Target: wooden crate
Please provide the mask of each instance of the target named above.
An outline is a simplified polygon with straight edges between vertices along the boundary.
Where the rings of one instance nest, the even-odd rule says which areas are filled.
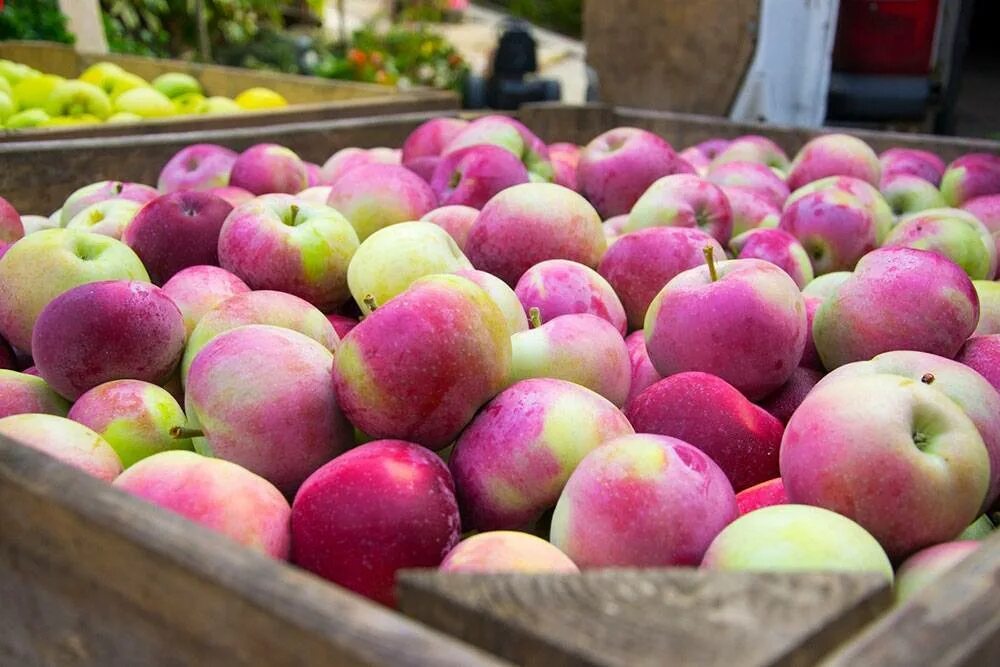
[[[461,105],[455,93],[419,87],[405,90],[379,85],[188,62],[127,55],[80,53],[66,45],[44,42],[8,41],[0,43],[0,58],[20,62],[45,72],[69,78],[77,77],[88,66],[101,61],[111,62],[149,81],[166,72],[184,72],[198,79],[208,95],[220,95],[232,98],[248,88],[261,86],[273,89],[285,97],[290,105],[286,108],[216,116],[185,116],[147,120],[139,124],[106,124],[59,128],[43,128],[13,131],[0,131],[0,141],[53,140],[92,137],[106,137],[248,127],[272,124],[283,124],[424,110],[454,110]]]
[[[695,570],[604,571],[575,576],[458,577],[425,572],[403,573],[400,586],[401,615],[374,605],[295,568],[260,556],[20,445],[0,440],[0,665],[188,665],[195,664],[544,665],[837,665],[1000,665],[1000,534],[906,604],[892,610],[885,583],[871,577],[825,574],[773,575],[716,575]],[[64,142],[17,142],[0,145],[0,193],[25,212],[48,212],[77,186],[106,177],[153,182],[163,162],[181,147],[197,141],[213,141],[238,149],[263,141],[281,141],[315,162],[344,146],[399,145],[407,133],[434,113],[417,113],[373,118]],[[759,132],[793,152],[816,131],[736,124],[713,118],[605,107],[536,106],[522,110],[519,116],[545,139],[583,142],[616,125],[633,125],[657,131],[679,147],[711,137]],[[969,151],[1000,151],[1000,142],[856,132],[879,150],[895,144],[931,149],[948,159]]]

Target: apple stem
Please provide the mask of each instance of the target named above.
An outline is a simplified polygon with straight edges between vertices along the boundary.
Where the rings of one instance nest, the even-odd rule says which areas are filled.
[[[935,381],[935,376],[929,372],[922,375],[921,380],[922,383],[930,385]]]
[[[200,429],[193,429],[181,426],[177,426],[170,429],[169,433],[172,438],[177,439],[186,439],[200,437],[204,437],[204,432]]]
[[[121,182],[116,182],[114,186],[113,187],[115,195],[120,195],[123,190],[125,185]]]
[[[370,312],[374,312],[378,307],[377,301],[373,295],[369,293],[364,295],[363,300],[364,305],[368,308]]]
[[[714,259],[714,248],[711,246],[706,246],[703,248],[703,252],[708,268],[712,283],[718,280],[718,275]]]
[[[291,215],[290,220],[290,225],[293,226],[295,225],[296,218],[299,212],[299,206],[293,203],[290,207],[290,211]]]
[[[541,326],[542,322],[540,313],[540,309],[537,307],[531,307],[528,312],[530,328],[535,329]]]

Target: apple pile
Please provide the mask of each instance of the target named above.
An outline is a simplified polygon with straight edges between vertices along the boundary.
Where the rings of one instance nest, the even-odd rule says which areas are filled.
[[[517,120],[488,115],[476,120],[434,119],[414,130],[400,150],[348,148],[313,166],[280,145],[260,144],[238,153],[216,145],[190,145],[165,164],[156,186],[106,181],[82,186],[51,216],[22,216],[0,201],[0,433],[65,461],[132,494],[385,604],[394,604],[394,576],[400,568],[439,567],[448,571],[572,572],[591,567],[694,566],[730,570],[838,569],[881,572],[908,595],[971,550],[990,530],[1000,491],[1000,293],[996,279],[1000,215],[1000,156],[967,154],[948,165],[926,152],[899,148],[878,155],[857,138],[831,133],[808,142],[792,160],[764,136],[712,140],[677,153],[665,140],[637,128],[614,128],[583,147],[544,143]]]
[[[248,88],[233,99],[222,96],[207,96],[198,80],[188,74],[180,72],[167,72],[149,82],[111,62],[99,62],[89,67],[76,79],[65,79],[57,75],[44,73],[21,63],[0,59],[0,129],[13,130],[41,127],[60,127],[101,123],[129,123],[147,119],[196,114],[226,114],[285,107],[288,103],[279,93],[264,87]]]

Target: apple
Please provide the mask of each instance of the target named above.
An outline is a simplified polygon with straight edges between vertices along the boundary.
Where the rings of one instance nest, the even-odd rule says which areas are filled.
[[[504,387],[510,371],[511,340],[506,319],[486,292],[467,279],[451,275],[435,275],[418,279],[403,293],[377,308],[344,338],[336,355],[333,383],[345,414],[356,427],[373,438],[398,437],[438,450],[450,444],[482,405]]]
[[[21,80],[14,85],[8,94],[16,104],[19,110],[24,110],[36,108],[43,108],[55,88],[64,81],[62,77],[50,74],[38,74]]]
[[[241,153],[232,164],[229,180],[229,185],[242,188],[256,195],[275,193],[295,194],[308,187],[308,178],[305,166],[297,154],[285,147],[275,144],[263,143],[252,146]]]
[[[529,173],[544,181],[550,181],[553,175],[553,170],[545,143],[520,122],[510,117],[498,115],[486,115],[473,120],[447,143],[441,153],[442,157],[465,147],[482,144],[491,144],[506,149],[521,159]]]
[[[322,184],[332,185],[349,171],[357,167],[372,164],[383,164],[400,166],[400,159],[391,149],[365,149],[353,147],[349,147],[336,151],[320,168],[320,180]]]
[[[980,375],[961,363],[928,353],[900,350],[877,355],[870,361],[862,361],[841,366],[823,379],[819,386],[846,378],[862,377],[875,374],[890,374],[922,382],[942,392],[963,410],[972,421],[981,435],[990,459],[990,482],[983,509],[988,509],[1000,495],[1000,394]]]
[[[263,477],[287,494],[292,494],[309,475],[353,444],[351,427],[341,413],[331,380],[333,356],[323,345],[297,331],[268,325],[248,325],[219,334],[204,346],[194,359],[187,378],[186,389],[187,414],[191,430],[183,430],[178,434],[194,436],[195,451],[236,463]]]
[[[298,198],[316,204],[326,205],[332,188],[331,186],[319,185],[315,185],[305,189],[295,195]]]
[[[90,205],[82,210],[66,224],[66,228],[108,236],[115,239],[120,239],[125,229],[133,220],[144,205],[125,199],[108,199]]]
[[[820,370],[800,365],[795,369],[787,382],[774,392],[762,399],[757,400],[757,404],[785,425],[804,399],[824,377],[824,373]]]
[[[235,97],[234,101],[239,108],[246,110],[253,111],[285,108],[288,104],[287,100],[279,93],[269,88],[259,86],[246,89],[241,92]]]
[[[612,240],[617,240],[617,238],[624,234],[624,228],[628,220],[628,214],[615,216],[604,221],[603,225],[603,230],[610,246]]]
[[[110,84],[112,88],[107,92],[113,104],[120,96],[129,91],[137,89],[148,88],[148,84],[143,78],[128,72],[122,72],[121,74],[113,78]]]
[[[468,121],[456,118],[434,118],[423,123],[410,133],[405,140],[402,147],[402,165],[429,182],[436,168],[443,150],[459,133],[467,127]]]
[[[486,272],[473,269],[459,269],[453,274],[466,278],[482,288],[500,309],[507,323],[510,335],[529,330],[529,322],[524,309],[514,290],[500,279]]]
[[[79,75],[79,80],[86,82],[99,87],[106,92],[110,93],[114,86],[114,82],[120,77],[126,74],[125,70],[117,64],[106,61],[100,61],[89,66]]]
[[[151,87],[169,98],[174,99],[187,94],[196,93],[203,93],[201,85],[194,77],[189,74],[180,72],[167,72],[158,76],[151,81]]]
[[[97,86],[78,80],[66,80],[55,86],[47,99],[44,111],[51,116],[73,116],[90,115],[103,120],[112,114],[112,106],[107,94]]]
[[[732,209],[726,196],[718,186],[697,176],[689,174],[675,174],[658,179],[639,197],[629,214],[629,219],[624,231],[629,232],[656,226],[670,226],[696,228],[706,232],[723,244],[729,241],[733,228]]]
[[[623,414],[611,403],[596,393],[571,382],[549,378],[524,380],[506,389],[490,402],[461,434],[452,452],[449,465],[455,480],[464,529],[481,531],[519,528],[531,525],[546,511],[554,507],[567,480],[585,455],[612,438],[633,433],[633,429]]]
[[[0,78],[3,78],[11,86],[15,85],[22,80],[39,74],[41,73],[25,64],[19,63],[6,59],[0,59]]]
[[[729,246],[738,259],[758,259],[767,261],[779,267],[789,275],[800,289],[814,279],[813,271],[809,256],[794,236],[781,229],[768,229],[751,229],[731,239]]]
[[[977,541],[964,540],[943,543],[931,546],[921,550],[908,558],[899,567],[894,588],[896,604],[904,603],[980,547],[981,543]]]
[[[653,433],[677,438],[689,443],[703,451],[722,468],[737,492],[778,475],[778,452],[783,430],[781,422],[748,400],[731,385],[716,376],[699,372],[684,372],[668,376],[650,386],[629,403],[626,413],[634,428],[641,433]]]
[[[190,439],[178,439],[171,436],[171,429],[185,426],[186,418],[178,402],[162,387],[146,382],[135,380],[116,380],[99,385],[87,391],[78,398],[68,413],[68,418],[85,425],[103,437],[116,452],[124,468],[128,468],[138,461],[163,451],[193,448]]]
[[[224,186],[222,187],[215,187],[208,189],[209,193],[219,197],[226,201],[234,208],[242,204],[246,203],[255,198],[253,194],[242,188],[231,186]]]
[[[578,262],[592,268],[596,267],[607,247],[599,215],[582,196],[567,188],[549,183],[529,183],[511,187],[497,194],[483,209],[469,233],[465,250],[474,267],[492,273],[513,286],[530,267],[549,259],[564,259]]]
[[[724,186],[720,187],[729,201],[732,212],[733,222],[732,236],[736,236],[752,229],[763,228],[776,228],[780,225],[781,210],[773,206],[767,201],[743,188]]]
[[[388,606],[395,605],[395,575],[401,568],[438,567],[446,554],[460,541],[461,530],[454,483],[445,465],[437,456],[416,444],[398,440],[380,440],[362,445],[328,463],[311,475],[296,494],[292,507],[293,560],[297,565],[334,583]]]
[[[646,315],[644,330],[650,358],[657,371],[665,377],[684,371],[701,371],[719,376],[751,399],[762,398],[785,383],[801,359],[807,338],[805,304],[797,285],[786,273],[773,264],[758,259],[740,259],[715,263],[708,249],[708,264],[682,272],[668,282],[651,303]]]
[[[928,151],[906,148],[891,148],[881,153],[879,158],[882,169],[882,183],[898,175],[911,175],[921,178],[935,187],[939,186],[946,166],[939,156]]]
[[[206,98],[203,113],[211,115],[222,115],[238,113],[244,111],[234,100],[221,96],[210,96]]]
[[[711,159],[705,155],[702,151],[695,146],[691,146],[683,150],[678,153],[678,158],[684,161],[694,169],[695,174],[703,177],[708,173],[711,162]]]
[[[789,421],[782,440],[780,456],[781,475],[790,502],[820,506],[849,517],[872,533],[892,559],[901,559],[926,546],[951,539],[977,518],[991,483],[990,456],[976,425],[946,393],[927,383],[890,373],[837,378],[822,383],[809,394]]]
[[[347,268],[346,278],[351,294],[365,316],[376,306],[381,306],[403,292],[417,279],[424,276],[473,268],[448,232],[431,222],[400,222],[377,231],[361,244]]]
[[[357,236],[347,219],[330,206],[313,204],[290,195],[272,194],[261,196],[232,210],[221,226],[218,235],[218,257],[220,265],[237,276],[253,289],[274,290],[286,292],[304,299],[324,311],[333,310],[346,302],[350,295],[348,288],[348,266],[359,247]]]
[[[462,541],[452,549],[441,563],[439,570],[443,572],[462,572],[488,574],[515,572],[535,574],[542,573],[576,573],[580,570],[565,554],[552,544],[536,536],[524,532],[499,530],[476,534]]]
[[[301,298],[282,292],[265,290],[238,293],[222,301],[203,314],[189,336],[180,368],[182,381],[186,384],[190,368],[196,356],[205,345],[220,334],[247,325],[260,324],[288,328],[315,340],[332,353],[338,348],[339,339],[334,329],[322,312]]]
[[[578,177],[578,167],[582,150],[580,146],[571,143],[562,142],[549,145],[548,149],[554,172],[553,182],[568,188],[579,191]]]
[[[217,265],[219,261],[218,249],[220,241],[220,232],[227,217],[234,209],[228,202],[208,192],[191,190],[170,192],[144,205],[124,229],[121,240],[139,256],[154,283],[162,285],[180,271],[189,267],[203,265]],[[183,239],[183,244],[177,243],[178,239]]]
[[[581,152],[577,175],[580,192],[592,203],[603,219],[628,213],[643,193],[658,179],[676,172],[677,155],[669,143],[655,134],[644,130],[628,127],[619,127],[599,135],[586,145]]]
[[[291,547],[290,506],[279,490],[266,480],[242,467],[224,460],[206,457],[187,451],[169,451],[152,455],[131,466],[112,482],[115,487],[162,508],[182,516],[254,550],[282,560],[288,559]]]
[[[831,176],[847,176],[856,178],[877,187],[881,177],[881,165],[878,157],[867,143],[850,135],[833,133],[819,136],[806,143],[797,153],[790,166],[787,179],[789,187],[794,190],[812,182]]]
[[[137,87],[119,94],[114,100],[114,108],[116,112],[124,112],[134,114],[144,118],[163,118],[176,115],[176,108],[170,98],[156,90],[148,87]]]
[[[359,319],[350,316],[337,314],[327,314],[326,318],[333,327],[338,337],[342,339],[345,336],[359,323]]]
[[[13,206],[4,198],[0,196],[0,246],[8,245],[12,244],[25,236],[26,232],[21,217]]]
[[[995,195],[987,195],[970,200],[963,204],[962,209],[974,215],[991,233],[997,246],[998,255],[1000,255],[1000,194]]]
[[[4,127],[10,130],[25,129],[44,126],[44,124],[50,120],[50,116],[42,109],[31,108],[27,110],[15,113],[4,120]]]
[[[0,91],[0,128],[2,128],[5,120],[16,113],[17,105],[13,98],[7,93],[3,91]]]
[[[833,296],[841,285],[854,274],[850,271],[837,271],[817,276],[804,287],[802,291],[804,296],[818,299],[821,301]]]
[[[525,311],[529,313],[532,308],[537,308],[543,320],[548,321],[561,315],[586,313],[600,317],[612,324],[623,337],[627,330],[626,314],[622,304],[611,285],[596,271],[580,263],[567,260],[554,259],[541,262],[528,269],[517,282],[514,290]]]
[[[433,223],[443,228],[452,237],[459,248],[464,252],[465,246],[469,233],[479,214],[479,210],[466,205],[449,205],[433,209],[422,216],[419,220]]]
[[[706,179],[722,187],[736,189],[753,194],[765,200],[774,207],[780,209],[790,194],[789,188],[785,181],[775,173],[773,169],[759,162],[741,162],[735,161],[716,165],[707,172]]]
[[[352,169],[334,183],[327,203],[348,219],[362,242],[378,230],[397,223],[418,220],[426,213],[437,207],[437,199],[432,189],[424,180],[404,167],[384,164],[369,164]]]
[[[528,172],[518,157],[503,148],[488,144],[480,144],[453,151],[439,160],[429,182],[438,200],[441,205],[464,205],[480,209],[497,193],[509,187],[529,182]]]
[[[142,184],[116,181],[99,181],[83,187],[73,192],[66,200],[60,210],[60,224],[65,227],[80,212],[93,204],[112,199],[123,199],[142,204],[146,203],[161,195],[156,189]]]
[[[850,519],[822,508],[796,504],[783,504],[762,508],[739,517],[720,532],[709,546],[701,563],[702,569],[728,571],[768,571],[772,572],[821,571],[869,572],[880,574],[891,582],[893,578],[892,565],[884,549],[870,533]]]
[[[585,456],[567,481],[553,514],[550,540],[582,568],[691,566],[699,564],[708,546],[723,528],[738,516],[735,494],[723,471],[702,451],[678,439],[660,435],[638,434],[621,436],[605,443]]]
[[[780,477],[747,488],[736,494],[736,500],[740,516],[765,507],[788,504],[788,500]]]
[[[949,164],[942,178],[940,188],[946,202],[951,206],[961,206],[971,200],[982,196],[1000,194],[1000,156],[984,153],[974,153],[961,156]]]
[[[880,187],[881,192],[895,215],[900,216],[925,210],[945,207],[946,203],[940,192],[933,184],[918,176],[910,174],[900,173],[889,177],[883,176]]]
[[[144,282],[113,280],[77,286],[56,297],[43,308],[34,327],[31,348],[34,361],[40,374],[55,391],[72,400],[99,384],[118,379],[135,379],[160,384],[167,380],[181,358],[185,333],[183,319],[176,305],[159,288]]]
[[[148,275],[139,258],[126,245],[110,237],[74,230],[60,228],[40,231],[16,242],[0,260],[0,334],[14,346],[30,354],[32,331],[40,313],[50,301],[73,287],[98,281],[115,279],[148,281]]]
[[[187,93],[171,99],[174,109],[175,114],[180,115],[192,115],[205,113],[207,106],[207,101],[204,95],[200,93],[193,92]]]
[[[732,162],[755,162],[783,172],[789,168],[789,160],[784,150],[772,140],[766,137],[758,135],[746,135],[736,138],[716,148],[712,145],[716,152],[709,169]]]
[[[643,330],[637,330],[627,336],[625,340],[629,357],[631,378],[628,395],[624,405],[627,409],[638,396],[648,387],[662,379],[650,361],[646,347],[644,334]]]
[[[984,540],[989,537],[995,532],[996,528],[993,522],[987,514],[983,514],[957,537],[957,540]]]
[[[54,220],[48,216],[32,215],[22,215],[20,219],[25,236],[26,235],[45,229],[53,229],[61,226],[58,220],[59,215],[56,215]]]
[[[810,256],[815,274],[820,275],[831,272],[852,270],[861,257],[882,244],[894,221],[891,210],[878,191],[863,181],[847,177],[817,180],[792,193],[781,216],[779,227],[796,237]]]
[[[919,212],[902,217],[885,239],[882,247],[907,247],[934,252],[954,261],[974,280],[990,280],[995,276],[997,265],[997,251],[995,242],[989,230],[973,215],[959,209],[938,208]]]
[[[831,370],[850,362],[867,360],[883,352],[906,349],[927,352],[950,358],[956,355],[964,342],[974,331],[979,318],[978,298],[971,281],[960,267],[940,255],[927,251],[896,247],[876,250],[863,257],[856,269],[816,311],[813,327],[814,342],[824,366]]]
[[[0,418],[18,414],[28,414],[32,413],[51,414],[65,417],[70,409],[70,404],[49,387],[45,381],[39,377],[6,369],[0,369]]]
[[[215,144],[201,143],[187,146],[176,153],[163,167],[158,178],[158,189],[165,193],[181,190],[206,190],[228,186],[230,173],[238,155],[235,151]]]
[[[991,383],[1000,392],[1000,334],[981,336],[973,336],[966,341],[955,360],[977,371]]]
[[[0,419],[0,435],[42,452],[103,481],[111,482],[122,470],[121,462],[112,447],[95,432],[83,425],[63,417],[49,414],[16,414]]]
[[[628,395],[631,379],[631,365],[628,350],[621,333],[604,319],[591,314],[570,314],[556,317],[541,324],[538,319],[532,329],[514,334],[511,339],[512,355],[510,380],[511,384],[530,378],[555,378],[573,382],[596,392],[619,407],[624,405]]]
[[[219,267],[203,265],[188,267],[177,272],[162,286],[162,290],[177,306],[182,315],[187,336],[190,336],[200,319],[210,310],[230,297],[239,294],[249,292],[250,288],[236,276]]]

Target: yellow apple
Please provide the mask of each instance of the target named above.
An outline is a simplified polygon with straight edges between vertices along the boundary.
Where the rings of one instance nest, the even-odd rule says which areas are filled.
[[[288,105],[287,100],[280,94],[270,89],[262,87],[254,87],[246,90],[240,93],[235,99],[236,104],[240,107],[246,110],[260,110],[280,108]]]
[[[49,119],[49,115],[42,109],[35,109],[22,111],[11,116],[5,121],[6,129],[24,129],[36,127]]]
[[[23,79],[13,87],[13,97],[20,110],[35,108],[43,108],[55,88],[65,80],[61,77],[48,74],[43,74]]]

